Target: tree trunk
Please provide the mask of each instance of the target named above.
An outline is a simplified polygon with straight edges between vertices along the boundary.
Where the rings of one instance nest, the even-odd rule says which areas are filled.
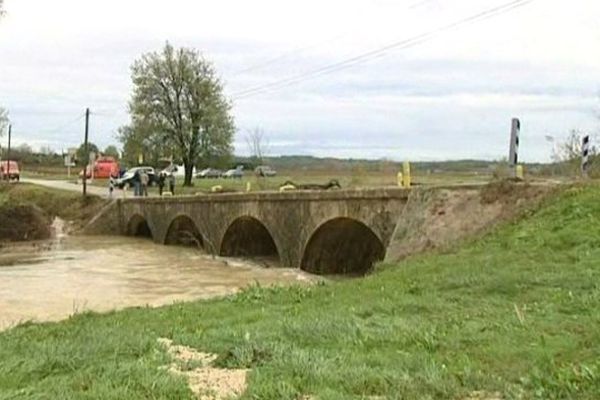
[[[194,165],[193,164],[190,160],[185,160],[184,158],[184,165],[185,173],[184,182],[184,186],[192,186],[193,170]]]

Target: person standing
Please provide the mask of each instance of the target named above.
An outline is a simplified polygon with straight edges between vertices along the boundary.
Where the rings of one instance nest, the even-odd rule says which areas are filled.
[[[141,185],[140,172],[139,170],[135,172],[133,177],[132,180],[134,188],[134,197],[140,196],[141,190]]]
[[[162,196],[163,191],[165,184],[165,173],[161,171],[158,178],[158,182],[159,196]]]
[[[111,172],[109,179],[109,199],[112,199],[115,185],[115,179],[112,173]]]
[[[169,177],[169,189],[172,195],[174,196],[175,194],[175,178],[174,174],[170,174]]]
[[[146,197],[148,197],[148,190],[147,190],[149,182],[149,176],[145,170],[142,170],[140,176],[141,187],[141,191],[140,195]]]

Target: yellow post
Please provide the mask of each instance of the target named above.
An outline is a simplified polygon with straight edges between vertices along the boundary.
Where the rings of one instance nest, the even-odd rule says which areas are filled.
[[[142,153],[139,153],[138,156],[138,164],[140,165],[144,163],[144,158]]]
[[[398,187],[403,187],[403,176],[402,172],[398,172],[397,175],[397,183]]]
[[[516,178],[520,180],[523,180],[524,178],[524,170],[523,165],[517,165],[516,168]]]
[[[403,164],[403,187],[408,188],[412,187],[411,186],[411,180],[410,163],[406,160]]]
[[[251,183],[249,180],[246,184],[246,192],[250,192],[251,190]]]

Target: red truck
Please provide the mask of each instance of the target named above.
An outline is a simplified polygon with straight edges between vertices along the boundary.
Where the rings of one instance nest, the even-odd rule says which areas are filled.
[[[100,157],[95,161],[94,166],[94,178],[106,179],[110,177],[111,175],[115,177],[119,177],[119,163],[112,157]],[[92,178],[92,173],[91,169],[89,166],[86,168],[87,174],[87,178]],[[81,178],[84,175],[82,170],[79,174]]]
[[[19,166],[17,162],[12,160],[10,161],[0,161],[0,178],[4,180],[9,180],[7,181],[13,180],[20,181],[20,171]]]

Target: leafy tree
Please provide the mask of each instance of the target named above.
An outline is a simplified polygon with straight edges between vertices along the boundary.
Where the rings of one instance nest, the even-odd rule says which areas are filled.
[[[168,42],[162,51],[144,54],[132,67],[133,95],[129,105],[132,123],[131,128],[135,136],[140,135],[144,140],[138,140],[138,144],[143,144],[145,139],[149,143],[164,143],[164,149],[172,150],[174,158],[181,159],[185,168],[185,176],[184,185],[191,185],[193,167],[200,162],[220,157],[228,157],[232,150],[231,144],[235,129],[229,101],[224,97],[222,85],[212,64],[204,59],[197,51],[184,48],[174,49]]]
[[[117,147],[113,145],[108,145],[110,146],[107,146],[103,153],[103,155],[115,158],[115,159],[119,159],[120,157],[119,151],[118,151]]]
[[[99,148],[93,143],[89,142],[88,145],[88,152],[86,155],[85,149],[85,145],[83,144],[79,147],[76,153],[76,163],[79,165],[87,165],[90,152],[94,152],[97,156],[99,153]]]
[[[143,155],[144,164],[156,166],[161,158],[165,158],[169,156],[173,153],[168,145],[166,136],[154,131],[149,130],[145,127],[135,122],[131,124],[124,126],[119,129],[118,138],[123,145],[123,161],[129,165],[138,165],[139,161],[139,155]]]

